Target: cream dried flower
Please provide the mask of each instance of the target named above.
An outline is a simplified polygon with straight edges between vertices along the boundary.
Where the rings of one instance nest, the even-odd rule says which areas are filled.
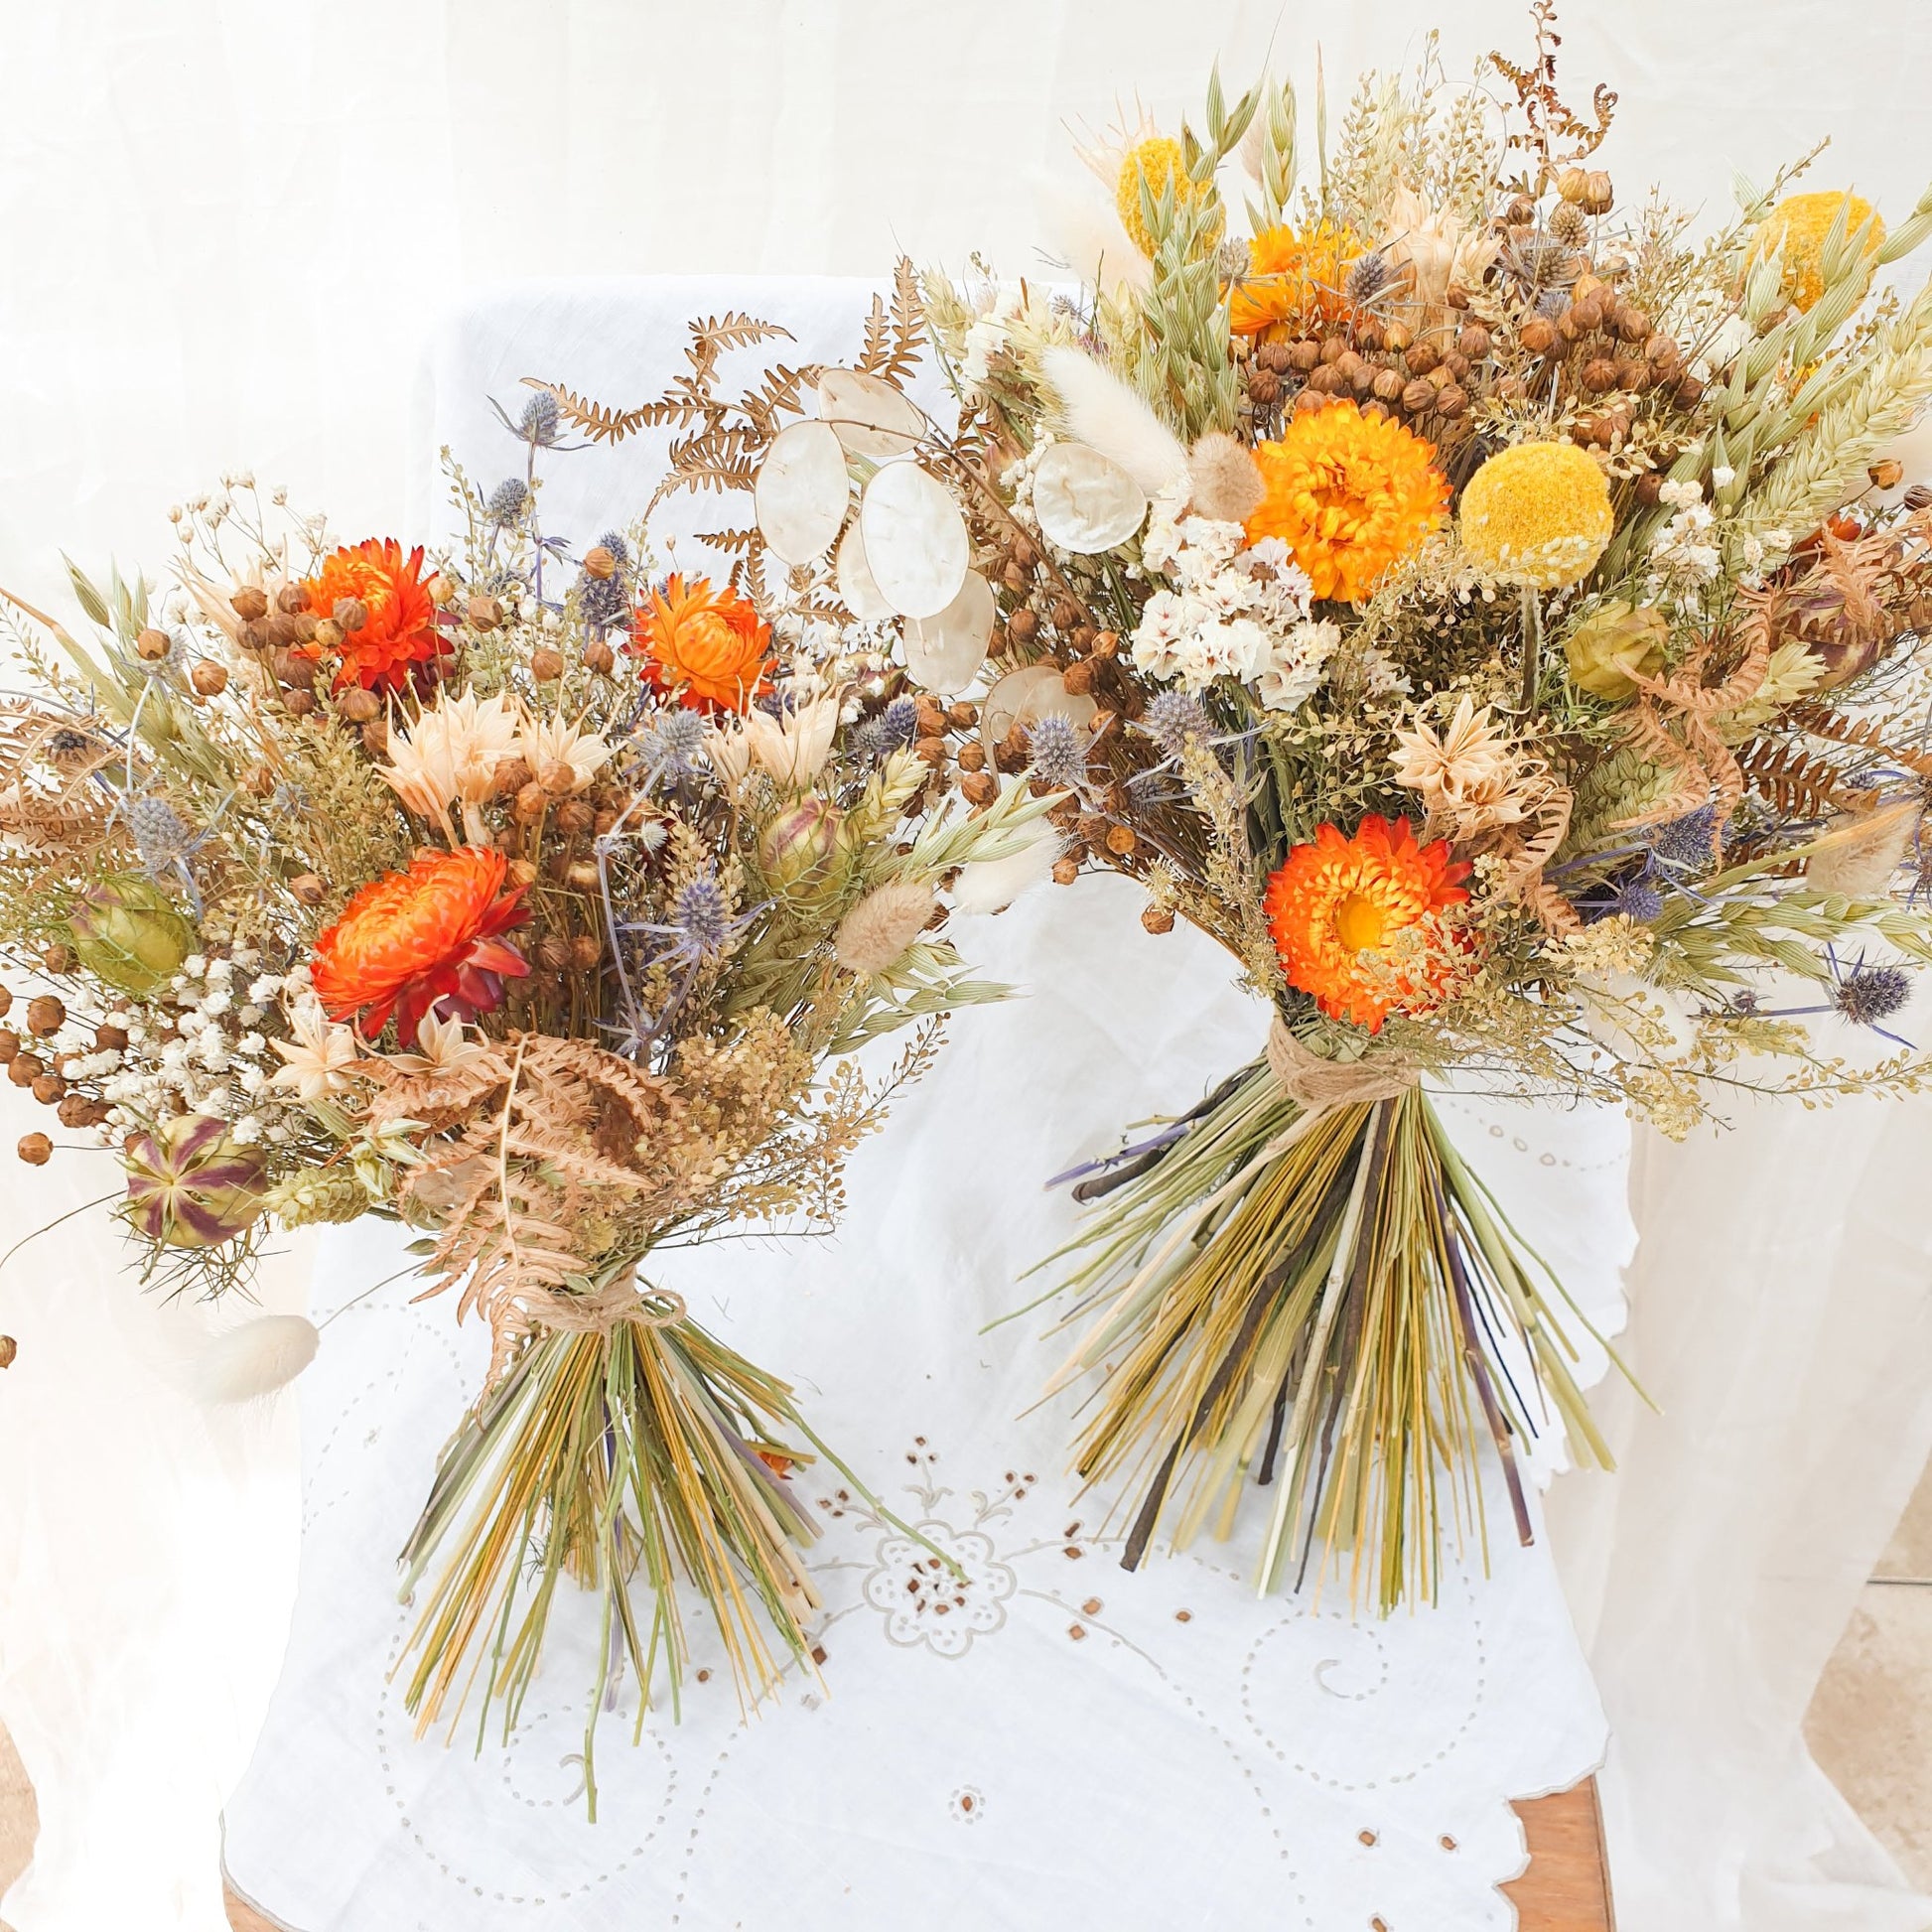
[[[776,717],[759,708],[732,717],[724,727],[708,727],[704,744],[711,761],[728,786],[735,789],[754,765],[765,771],[782,790],[798,790],[811,784],[830,755],[838,724],[842,693],[829,691]]]
[[[937,901],[931,886],[922,882],[901,879],[886,882],[853,906],[840,923],[835,938],[835,953],[841,967],[867,977],[885,972],[897,963],[925,927]]]
[[[395,1051],[383,1056],[389,1064],[405,1072],[415,1074],[447,1074],[461,1071],[490,1058],[490,1048],[483,1039],[468,1037],[463,1022],[455,1017],[440,1019],[432,1012],[423,1016],[417,1031],[418,1051]]]
[[[572,791],[587,789],[612,757],[612,750],[601,732],[585,730],[582,720],[571,722],[559,714],[548,718],[525,717],[515,743],[515,752],[539,778],[560,763],[572,772]]]
[[[1449,287],[1476,288],[1499,248],[1499,237],[1474,228],[1452,211],[1434,208],[1412,188],[1398,187],[1391,199],[1382,231],[1391,235],[1385,251],[1393,266],[1409,269],[1408,298],[1431,311],[1445,310]]]
[[[1492,724],[1489,705],[1476,709],[1465,693],[1441,735],[1424,719],[1395,732],[1394,775],[1399,785],[1418,792],[1431,818],[1464,839],[1496,826],[1522,822],[1533,802],[1534,772],[1519,756],[1508,737]]]
[[[406,730],[390,734],[388,761],[377,770],[414,814],[438,822],[453,844],[458,837],[447,808],[455,801],[463,807],[464,836],[474,843],[486,843],[487,833],[481,816],[481,806],[492,793],[497,767],[515,754],[523,719],[514,699],[501,692],[483,700],[468,689],[458,695],[444,693]]]
[[[278,1088],[295,1090],[303,1103],[314,1103],[345,1090],[352,1084],[350,1072],[359,1055],[355,1036],[347,1026],[331,1025],[319,1004],[306,1002],[289,1015],[295,1037],[289,1040],[277,1039],[271,1042],[286,1064],[274,1074],[269,1084]]]

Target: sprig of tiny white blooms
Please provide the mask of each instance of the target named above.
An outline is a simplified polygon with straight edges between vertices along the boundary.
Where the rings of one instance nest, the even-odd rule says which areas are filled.
[[[1311,583],[1279,537],[1248,543],[1242,524],[1186,513],[1188,484],[1184,479],[1156,495],[1142,546],[1143,565],[1168,581],[1149,598],[1132,638],[1133,662],[1145,673],[1196,693],[1223,676],[1252,684],[1263,707],[1288,712],[1313,695],[1343,637],[1337,623],[1309,618]]]
[[[115,1142],[130,1125],[164,1119],[182,1108],[228,1121],[236,1142],[283,1145],[297,1138],[300,1115],[275,1089],[274,1038],[285,1034],[289,1023],[281,1002],[288,997],[313,999],[306,966],[284,974],[260,972],[261,954],[244,946],[225,956],[189,955],[171,984],[175,1005],[166,1012],[152,1007],[133,1009],[126,1022],[127,1048],[82,1055],[69,1066],[70,1077],[99,1080],[99,1093],[110,1109],[101,1126],[102,1139]],[[171,1024],[176,1037],[163,1037]]]

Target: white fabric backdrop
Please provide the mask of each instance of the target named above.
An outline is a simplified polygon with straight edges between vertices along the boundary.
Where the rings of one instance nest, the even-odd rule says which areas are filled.
[[[1317,28],[1331,77],[1411,58],[1431,14],[1423,0],[1378,0],[1305,22],[1237,0],[996,0],[972,6],[891,0],[749,0],[707,9],[655,0],[186,0],[162,10],[139,0],[3,1],[0,72],[0,579],[36,598],[59,596],[59,557],[165,560],[165,504],[247,465],[352,530],[403,528],[416,352],[439,312],[502,276],[658,271],[877,272],[897,246],[957,261],[971,246],[1031,268],[1036,171],[1065,166],[1063,121],[1103,122],[1136,87],[1158,112],[1192,105],[1212,51],[1244,77],[1272,44],[1307,77]],[[1866,1126],[1860,1115],[1750,1120],[1725,1144],[1660,1152],[1645,1170],[1637,1353],[1672,1419],[1632,1425],[1636,1452],[1619,1488],[1585,1498],[1579,1593],[1621,1743],[1612,1764],[1618,1879],[1636,1932],[1822,1922],[1801,1887],[1846,1873],[1896,1886],[1866,1838],[1806,1788],[1797,1725],[1813,1676],[1927,1446],[1925,1218],[1910,1188],[1932,1155],[1932,1113],[1922,1103]],[[168,1316],[133,1298],[105,1239],[67,1229],[0,1275],[0,1322],[24,1344],[0,1391],[0,1706],[41,1791],[43,1860],[5,1907],[24,1932],[123,1924],[218,1927],[208,1793],[231,1783],[259,1718],[285,1628],[296,1502],[287,1419],[256,1423],[242,1457],[154,1372]],[[1824,132],[1837,138],[1823,174],[1900,209],[1919,192],[1932,16],[1919,7],[1848,12],[1806,0],[1634,0],[1570,10],[1567,70],[1623,92],[1607,161],[1628,193],[1651,177],[1721,205],[1732,163],[1759,177]],[[1449,71],[1489,45],[1521,51],[1523,19],[1513,0],[1466,0],[1445,18]],[[7,1167],[0,1201],[10,1233],[86,1194],[88,1171],[32,1179]],[[1698,1227],[1719,1187],[1742,1189],[1713,1255]],[[1842,1922],[1922,1924],[1928,1909],[1871,1907],[1866,1896]],[[28,1125],[7,1089],[0,1146]]]

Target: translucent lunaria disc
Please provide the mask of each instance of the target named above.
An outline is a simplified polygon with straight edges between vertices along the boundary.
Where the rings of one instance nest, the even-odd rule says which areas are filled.
[[[913,681],[927,691],[951,697],[967,689],[985,660],[996,616],[994,594],[984,578],[969,570],[958,596],[933,619],[908,621],[904,632],[907,670]]]
[[[850,487],[844,449],[830,424],[806,419],[787,427],[774,438],[756,479],[755,503],[758,525],[771,553],[785,564],[805,564],[820,558],[837,535],[848,509]]]
[[[836,557],[836,579],[840,599],[856,619],[869,622],[885,621],[897,614],[885,599],[873,578],[866,555],[862,530],[859,521],[855,519],[840,542]]]
[[[988,752],[995,750],[1005,739],[1033,692],[1043,684],[1056,685],[1065,693],[1059,674],[1050,664],[1035,664],[1009,673],[995,684],[982,705],[982,738]]]
[[[900,459],[880,467],[865,490],[860,516],[865,551],[875,584],[888,604],[902,617],[922,619],[936,617],[960,594],[971,550],[962,514],[945,486],[910,460]]]
[[[1148,496],[1125,469],[1091,448],[1077,443],[1058,443],[1049,447],[1040,461],[1034,482],[1034,507],[1043,534],[1054,546],[1076,555],[1098,554],[1117,547],[1139,532],[1148,510]]]
[[[845,450],[880,463],[908,453],[922,437],[926,425],[919,409],[891,384],[878,377],[845,368],[829,368],[818,384],[819,419],[832,425]]]
[[[1089,695],[1067,691],[1057,671],[1049,681],[1043,681],[1024,695],[1012,724],[1026,728],[1048,716],[1060,716],[1082,728],[1089,728],[1099,709],[1097,702]]]

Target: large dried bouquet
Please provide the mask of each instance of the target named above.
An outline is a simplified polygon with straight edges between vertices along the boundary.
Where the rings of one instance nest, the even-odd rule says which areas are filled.
[[[1480,1520],[1479,1445],[1493,1443],[1528,1538],[1519,1445],[1556,1422],[1584,1459],[1607,1460],[1577,1381],[1580,1338],[1564,1297],[1447,1138],[1424,1081],[1458,1074],[1517,1094],[1616,1100],[1677,1135],[1741,1091],[1830,1095],[1917,1086],[1924,1062],[1890,1028],[1932,938],[1920,896],[1932,509],[1887,451],[1932,395],[1932,291],[1901,303],[1881,272],[1932,233],[1932,194],[1892,231],[1857,197],[1741,189],[1740,216],[1702,242],[1661,197],[1624,209],[1596,159],[1614,97],[1576,113],[1558,93],[1549,8],[1529,66],[1491,59],[1468,89],[1445,85],[1431,51],[1414,82],[1367,78],[1330,143],[1307,150],[1292,89],[1265,82],[1230,104],[1215,81],[1200,130],[1137,124],[1094,146],[1096,243],[1055,286],[901,272],[894,313],[936,340],[959,403],[942,423],[893,386],[885,319],[854,369],[818,373],[815,418],[794,387],[751,421],[702,425],[692,446],[757,503],[744,554],[819,581],[840,621],[896,627],[931,779],[983,807],[1024,776],[1063,835],[1055,877],[1107,866],[1146,885],[1151,932],[1184,918],[1221,942],[1274,1017],[1267,1051],[1177,1117],[1072,1177],[1093,1212],[1070,1253],[1080,1337],[1065,1376],[1097,1375],[1076,1460],[1095,1482],[1133,1482],[1128,1566],[1155,1536],[1226,1525],[1247,1481],[1266,1488],[1265,1585],[1334,1567],[1383,1607],[1436,1588],[1446,1527]],[[1813,1016],[1891,1041],[1852,1061],[1814,1038]],[[594,435],[643,421],[561,397]]]
[[[601,1591],[605,1627],[590,1726],[617,1668],[675,1683],[687,1651],[679,1591],[695,1588],[748,1692],[806,1649],[815,1596],[800,1552],[813,1533],[786,1473],[819,1448],[783,1384],[705,1331],[649,1274],[652,1255],[742,1226],[828,1228],[839,1214],[844,1161],[934,1051],[943,1013],[1001,990],[969,978],[945,933],[949,888],[1010,867],[1045,806],[1018,782],[976,811],[934,792],[878,642],[829,625],[744,568],[707,577],[650,569],[641,524],[575,553],[540,527],[538,459],[563,445],[556,402],[537,394],[509,427],[527,450],[521,474],[485,493],[452,473],[469,539],[437,566],[389,541],[340,547],[241,480],[174,513],[182,543],[171,592],[71,580],[91,640],[33,611],[15,638],[32,687],[0,705],[0,946],[38,985],[1,1037],[11,1078],[116,1151],[127,1175],[119,1209],[152,1281],[210,1294],[243,1282],[268,1229],[382,1215],[417,1229],[421,1272],[490,1327],[488,1384],[445,1453],[404,1563],[418,1605],[406,1694],[424,1724],[458,1708],[477,1672],[512,1721],[564,1579]],[[314,1353],[314,1330],[269,1316],[228,1352],[231,1394],[266,1386]],[[850,1056],[883,1034],[911,1027],[910,1047],[869,1077]],[[697,328],[701,358],[744,321]],[[30,1134],[20,1156],[44,1163],[52,1138]]]

